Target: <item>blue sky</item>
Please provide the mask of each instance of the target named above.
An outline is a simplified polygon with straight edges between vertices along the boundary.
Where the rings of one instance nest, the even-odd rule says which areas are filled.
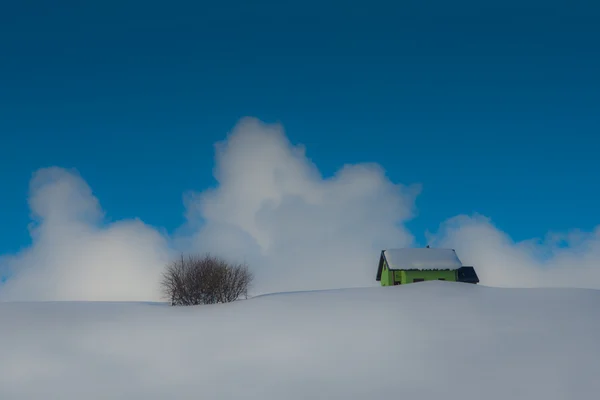
[[[425,230],[436,231],[441,222],[458,214],[482,213],[516,240],[543,236],[549,231],[590,230],[600,221],[597,200],[600,189],[600,73],[600,5],[552,1],[454,2],[273,2],[163,2],[105,1],[86,6],[76,2],[31,2],[4,4],[0,13],[0,185],[0,254],[13,253],[29,243],[27,193],[30,178],[37,169],[50,166],[76,168],[95,192],[110,220],[139,217],[146,223],[172,231],[184,222],[183,192],[213,187],[214,143],[224,138],[242,116],[253,116],[267,122],[281,122],[291,142],[305,144],[309,158],[329,177],[346,163],[375,162],[382,165],[393,182],[424,185],[417,200],[418,216],[407,224],[420,243],[425,243]]]

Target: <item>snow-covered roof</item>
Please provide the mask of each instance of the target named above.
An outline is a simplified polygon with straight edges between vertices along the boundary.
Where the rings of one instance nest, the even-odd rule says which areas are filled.
[[[388,264],[389,269],[402,269],[409,270],[413,269],[422,270],[455,270],[462,267],[462,263],[453,249],[437,248],[402,248],[400,249],[389,249],[384,251],[385,258]]]

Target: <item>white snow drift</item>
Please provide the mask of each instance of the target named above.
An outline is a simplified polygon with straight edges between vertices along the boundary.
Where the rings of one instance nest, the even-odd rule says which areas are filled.
[[[0,398],[10,400],[53,399],[69,400],[118,399],[136,400],[165,399],[301,399],[405,399],[418,400],[594,399],[600,392],[600,347],[597,342],[600,335],[600,291],[579,289],[505,289],[446,282],[428,282],[403,286],[268,295],[224,305],[172,308],[164,304],[124,303],[0,303]]]

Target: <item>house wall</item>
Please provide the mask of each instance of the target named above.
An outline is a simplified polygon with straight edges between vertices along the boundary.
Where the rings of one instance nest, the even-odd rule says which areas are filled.
[[[394,271],[395,276],[394,277],[396,281],[400,280],[401,284],[413,283],[413,279],[424,279],[425,281],[443,279],[447,281],[456,281],[456,270],[442,270],[420,271],[401,271]]]
[[[381,276],[381,285],[384,286],[388,286],[393,285],[393,279],[392,271],[390,271],[387,267],[387,266],[384,260],[383,270]]]

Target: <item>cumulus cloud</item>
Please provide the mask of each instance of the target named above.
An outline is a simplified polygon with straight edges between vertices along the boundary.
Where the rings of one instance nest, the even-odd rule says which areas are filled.
[[[490,218],[477,214],[472,216],[460,215],[443,222],[438,232],[429,236],[429,242],[435,246],[454,248],[464,264],[475,265],[482,283],[493,286],[506,287],[561,287],[600,288],[600,226],[590,233],[577,230],[567,233],[548,233],[544,239],[533,239],[520,242],[513,241],[508,234],[495,227]]]
[[[0,270],[8,271],[9,280],[0,285],[0,300],[161,300],[159,282],[164,265],[180,252],[211,252],[235,262],[247,262],[256,276],[253,293],[365,286],[376,285],[374,278],[376,261],[381,248],[414,246],[414,238],[403,224],[414,216],[414,202],[421,189],[419,185],[407,186],[390,182],[381,166],[368,163],[343,166],[334,176],[325,178],[307,156],[304,147],[290,143],[280,124],[266,124],[252,118],[245,118],[237,124],[224,141],[216,144],[214,174],[218,183],[217,187],[184,195],[187,223],[171,237],[139,220],[129,220],[107,223],[102,209],[91,189],[77,172],[56,167],[38,170],[30,183],[29,203],[32,216],[32,245],[21,252],[0,259]],[[457,216],[442,223],[438,232],[428,237],[433,246],[454,247],[465,264],[476,265],[482,284],[494,286],[559,286],[600,287],[600,228],[590,233],[550,234],[543,240],[516,243],[484,216]]]
[[[7,257],[2,261],[3,269],[8,271],[9,278],[0,288],[0,300],[142,300],[155,299],[159,290],[158,284],[164,263],[170,258],[167,239],[155,229],[138,220],[127,220],[105,225],[103,211],[86,182],[74,171],[53,167],[37,171],[31,180],[29,203],[33,222],[30,228],[32,239],[31,247],[16,255]]]
[[[373,264],[382,248],[413,245],[413,237],[402,224],[413,216],[414,199],[421,189],[419,185],[405,186],[391,183],[380,166],[372,164],[346,165],[331,178],[324,179],[315,165],[308,159],[302,146],[292,146],[279,125],[268,125],[254,119],[243,119],[230,134],[227,140],[216,145],[215,176],[219,183],[216,189],[190,195],[187,199],[188,217],[192,223],[199,218],[207,223],[191,239],[191,246],[196,249],[209,250],[238,261],[246,261],[255,267],[257,292],[330,288],[368,285],[374,282]]]
[[[58,168],[39,170],[32,180],[29,200],[35,225],[32,231],[33,245],[23,252],[4,261],[12,276],[0,289],[0,299],[116,300],[160,300],[158,282],[165,263],[179,251],[210,252],[237,262],[248,262],[256,276],[253,293],[293,290],[303,290],[374,285],[373,263],[382,248],[413,245],[413,237],[402,224],[413,215],[414,200],[420,189],[419,185],[407,186],[391,183],[380,166],[372,164],[346,165],[331,178],[323,178],[316,167],[307,157],[303,147],[291,145],[279,124],[268,125],[251,118],[241,120],[224,142],[216,144],[215,177],[219,183],[217,188],[198,193],[189,193],[185,198],[188,222],[174,237],[169,238],[138,220],[104,224],[101,206],[84,180],[74,172]]]

